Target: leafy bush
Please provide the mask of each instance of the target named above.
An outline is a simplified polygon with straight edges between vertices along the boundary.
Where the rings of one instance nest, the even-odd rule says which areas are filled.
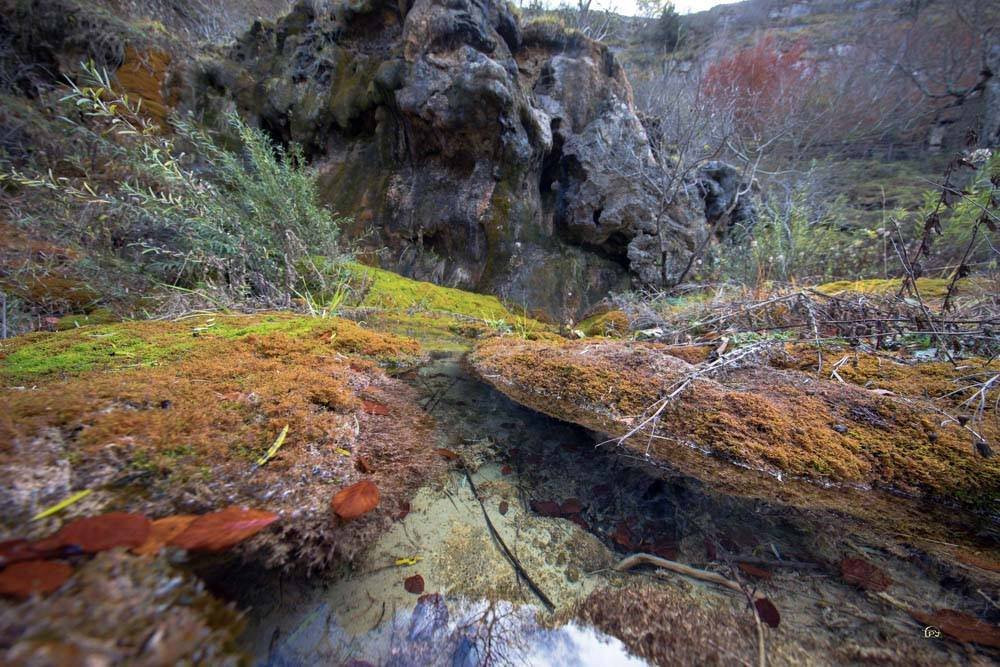
[[[301,150],[294,145],[286,149],[276,146],[260,130],[250,127],[235,114],[226,117],[238,150],[232,150],[189,120],[172,118],[172,132],[165,131],[142,114],[141,104],[115,92],[108,75],[86,66],[86,85],[72,84],[62,101],[73,110],[64,118],[87,143],[92,154],[74,156],[74,175],[28,174],[8,168],[0,177],[17,185],[47,191],[68,210],[55,221],[63,235],[75,236],[80,242],[137,262],[158,281],[181,288],[207,288],[223,292],[228,300],[259,305],[285,307],[310,284],[324,286],[330,261],[342,259],[336,245],[341,222],[318,204],[314,177],[304,164]],[[323,258],[324,270],[317,268],[317,258]],[[97,216],[83,213],[97,209]]]

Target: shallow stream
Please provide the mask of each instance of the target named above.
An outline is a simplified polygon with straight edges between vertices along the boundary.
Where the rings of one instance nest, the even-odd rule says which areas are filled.
[[[744,632],[752,617],[746,600],[731,592],[678,576],[654,577],[652,572],[617,573],[611,567],[625,555],[641,551],[744,579],[749,590],[765,593],[781,611],[781,626],[766,631],[770,664],[831,664],[834,650],[858,659],[917,664],[963,663],[976,656],[947,641],[924,638],[923,629],[905,614],[844,583],[828,566],[845,547],[880,561],[897,585],[895,595],[958,608],[961,598],[975,594],[914,551],[864,541],[804,512],[712,494],[696,481],[651,468],[608,445],[596,446],[599,436],[519,406],[470,375],[455,355],[434,360],[406,378],[424,392],[425,407],[438,421],[439,442],[428,445],[454,451],[470,472],[469,478],[457,460],[445,479],[429,480],[412,500],[410,509],[349,569],[324,581],[263,573],[214,578],[213,588],[248,611],[244,643],[259,665],[341,664],[444,665],[524,664],[583,665],[648,665],[633,653],[641,646],[652,662],[676,661],[685,639],[641,636],[613,637],[581,620],[580,607],[599,608],[605,591],[650,586],[689,599],[695,622],[706,609],[721,610]],[[713,664],[750,664],[755,661],[753,633],[744,647],[714,646],[709,636]],[[553,608],[549,608],[506,558],[486,523],[484,509],[499,536]],[[764,563],[764,576],[732,567],[739,561]],[[705,648],[691,639],[690,654],[695,660]]]

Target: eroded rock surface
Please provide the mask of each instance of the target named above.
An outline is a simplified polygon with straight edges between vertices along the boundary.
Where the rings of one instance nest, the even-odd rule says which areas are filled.
[[[370,0],[319,13],[303,2],[277,23],[258,22],[221,58],[204,60],[196,72],[187,105],[210,116],[235,107],[282,141],[298,141],[322,168],[322,195],[337,211],[355,216],[353,235],[382,252],[381,263],[413,277],[493,293],[560,318],[575,317],[610,291],[627,287],[632,279],[656,285],[677,278],[691,251],[709,232],[709,220],[724,214],[738,184],[722,165],[702,172],[687,194],[664,211],[637,173],[654,163],[649,141],[633,108],[631,90],[621,66],[605,46],[550,23],[521,24],[505,4],[494,2],[417,0],[410,5]]]

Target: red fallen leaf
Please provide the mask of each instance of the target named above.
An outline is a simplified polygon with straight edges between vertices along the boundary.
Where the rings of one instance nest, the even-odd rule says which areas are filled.
[[[76,519],[63,526],[54,534],[35,543],[35,549],[43,551],[68,546],[75,546],[87,553],[95,553],[117,547],[133,548],[142,545],[149,536],[151,523],[145,515],[119,512],[114,512],[101,515]]]
[[[922,624],[935,627],[954,639],[964,642],[976,643],[985,646],[1000,647],[1000,627],[994,626],[966,613],[950,609],[939,609],[929,614],[911,610],[911,615]]]
[[[738,562],[737,565],[741,572],[751,577],[764,580],[770,580],[772,577],[772,573],[767,570],[748,563]]]
[[[392,516],[396,520],[402,520],[408,515],[411,510],[411,504],[407,501],[402,501],[397,512]]]
[[[620,522],[611,536],[613,541],[620,546],[627,549],[633,549],[635,544],[634,537],[626,522]]]
[[[405,590],[410,593],[419,595],[423,593],[425,584],[421,575],[417,574],[415,575],[405,578],[404,585]]]
[[[563,514],[568,515],[579,514],[583,509],[581,502],[575,498],[570,498],[562,503],[561,508]]]
[[[12,564],[6,567],[0,574],[0,594],[21,598],[27,598],[36,593],[41,594],[47,594],[59,588],[69,579],[73,572],[73,568],[65,563],[54,561],[30,560]]]
[[[390,414],[389,407],[384,404],[378,402],[367,400],[362,400],[362,409],[365,413],[373,415],[386,415]]]
[[[334,512],[343,520],[353,520],[373,510],[379,504],[380,494],[378,488],[374,483],[368,480],[362,480],[341,490],[333,497],[331,504]]]
[[[201,551],[218,551],[226,549],[250,538],[277,520],[279,515],[269,511],[231,507],[218,511],[198,516],[182,531],[166,543],[188,550]]]
[[[858,586],[866,590],[878,592],[887,590],[893,582],[886,573],[871,563],[861,558],[844,558],[840,564],[842,578],[847,582]]]
[[[453,451],[448,449],[442,448],[438,448],[433,451],[446,460],[459,460],[459,455]]]
[[[717,549],[715,543],[710,539],[706,537],[704,540],[704,543],[706,551],[706,557],[711,561],[716,561],[718,558]]]
[[[367,457],[359,456],[356,460],[356,468],[361,472],[365,474],[370,474],[374,472],[374,468],[370,462]]]
[[[501,474],[506,476],[512,474],[513,471],[510,465],[504,465],[501,469]]]
[[[760,618],[771,628],[777,628],[780,623],[780,613],[773,603],[767,598],[759,598],[754,601],[754,605]]]
[[[576,524],[585,530],[589,531],[591,529],[587,523],[580,515],[576,514],[569,517],[569,520]]]
[[[21,561],[36,559],[39,557],[39,553],[35,547],[29,540],[23,539],[15,539],[7,541],[0,542],[0,568]]]
[[[554,517],[562,516],[561,506],[557,503],[552,501],[531,501],[530,505],[533,511],[543,516]]]
[[[501,515],[506,515],[509,510],[509,505],[507,501],[501,501],[499,505],[499,511]]]
[[[197,515],[175,515],[159,519],[152,522],[149,536],[143,544],[131,550],[135,555],[154,555],[166,546],[170,541],[188,528],[198,517]]]

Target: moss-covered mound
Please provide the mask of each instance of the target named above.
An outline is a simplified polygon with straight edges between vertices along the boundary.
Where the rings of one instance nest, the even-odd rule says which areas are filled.
[[[68,582],[50,596],[17,603],[0,600],[0,663],[11,665],[99,665],[122,664],[150,665],[187,664],[239,665],[246,662],[236,647],[236,640],[242,628],[239,613],[213,598],[195,578],[168,565],[164,560],[134,557],[120,551],[102,553],[82,565]]]
[[[662,409],[656,420],[623,443],[627,448],[731,494],[792,504],[796,506],[837,510],[909,532],[926,532],[931,524],[950,525],[971,540],[972,525],[987,521],[1000,495],[1000,457],[985,458],[977,454],[968,432],[955,423],[943,423],[939,414],[916,401],[768,367],[766,363],[750,363],[714,380],[699,376]],[[471,362],[482,377],[515,400],[553,416],[613,436],[625,436],[661,405],[658,401],[697,369],[671,353],[667,346],[609,341],[537,342],[495,338],[478,345]],[[996,438],[996,432],[986,431],[986,438]]]
[[[419,407],[412,389],[386,375],[379,365],[409,364],[420,351],[415,341],[372,331],[350,321],[271,314],[254,316],[199,316],[172,323],[152,321],[83,327],[71,331],[25,336],[0,344],[0,510],[4,534],[19,536],[46,534],[67,518],[116,510],[139,511],[153,518],[178,513],[200,513],[231,505],[243,505],[278,512],[282,517],[272,528],[241,546],[244,555],[269,565],[323,568],[340,557],[350,558],[382,530],[409,495],[439,464],[429,451],[432,424]],[[376,482],[382,494],[377,510],[348,524],[334,519],[328,504],[335,491],[362,478]],[[94,492],[55,518],[29,523],[34,513],[84,488]],[[276,456],[261,466],[257,462],[287,425],[288,435]]]

